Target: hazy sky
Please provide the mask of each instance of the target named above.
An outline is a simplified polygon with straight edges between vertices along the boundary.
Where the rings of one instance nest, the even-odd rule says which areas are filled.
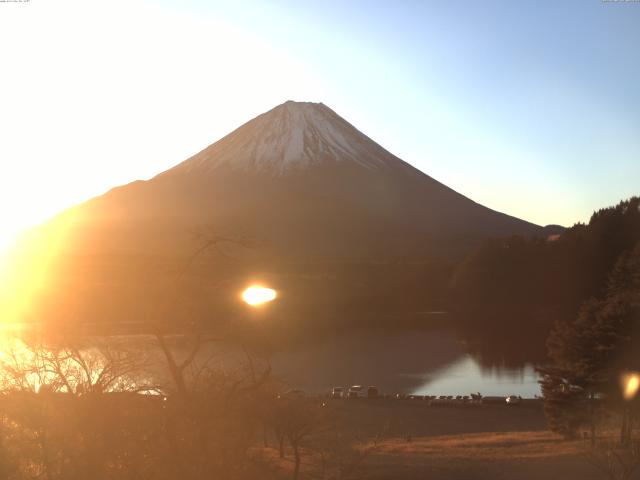
[[[32,0],[25,3],[0,3],[0,245],[17,229],[42,220],[64,208],[101,193],[115,185],[153,176],[209,145],[249,119],[289,99],[324,102],[366,134],[399,157],[479,203],[540,224],[587,221],[592,211],[640,192],[640,2],[611,2],[596,0],[356,2],[245,1],[72,1]]]

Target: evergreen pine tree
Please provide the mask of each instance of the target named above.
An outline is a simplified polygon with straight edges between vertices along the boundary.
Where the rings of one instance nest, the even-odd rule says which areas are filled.
[[[552,364],[541,369],[541,386],[547,415],[551,429],[567,437],[574,437],[581,427],[589,427],[594,440],[597,419],[603,407],[624,412],[622,431],[626,429],[628,406],[621,398],[620,379],[623,372],[640,370],[640,356],[637,348],[640,342],[640,242],[633,249],[621,255],[610,276],[605,297],[601,300],[592,299],[584,303],[577,317],[573,322],[556,324],[547,341],[548,354]]]

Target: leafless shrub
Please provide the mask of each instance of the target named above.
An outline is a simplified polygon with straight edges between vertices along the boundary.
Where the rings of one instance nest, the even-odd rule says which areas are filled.
[[[354,480],[366,478],[366,467],[365,463],[367,458],[377,449],[380,437],[378,436],[372,439],[366,439],[357,435],[349,434],[336,430],[332,430],[323,436],[321,443],[318,447],[321,465],[319,477],[323,480]]]
[[[609,480],[629,480],[640,465],[640,440],[633,440],[625,445],[612,441],[602,440],[589,450],[586,455],[588,462],[603,473]]]

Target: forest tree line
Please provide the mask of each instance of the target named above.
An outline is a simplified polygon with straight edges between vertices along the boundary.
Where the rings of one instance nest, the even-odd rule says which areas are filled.
[[[471,338],[479,338],[486,347],[482,353],[491,352],[498,335],[502,346],[514,345],[529,359],[543,361],[545,357],[545,341],[555,323],[573,321],[582,304],[589,299],[601,297],[606,292],[609,276],[621,255],[630,250],[640,241],[640,198],[633,197],[616,205],[596,211],[587,224],[578,223],[561,234],[547,238],[526,238],[519,236],[486,241],[464,260],[454,273],[451,284],[450,304]]]
[[[551,429],[569,438],[575,437],[582,432],[595,447],[600,431],[607,437],[615,426],[619,431],[619,444],[630,448],[634,445],[633,432],[638,420],[639,408],[636,392],[640,378],[640,198],[634,197],[615,206],[595,211],[588,224],[576,224],[557,237],[528,239],[517,237],[486,242],[461,265],[453,280],[453,303],[463,316],[463,322],[471,332],[491,332],[484,338],[486,350],[496,343],[490,336],[498,337],[500,342],[526,352],[527,345],[534,345],[541,353],[537,359],[545,408]]]

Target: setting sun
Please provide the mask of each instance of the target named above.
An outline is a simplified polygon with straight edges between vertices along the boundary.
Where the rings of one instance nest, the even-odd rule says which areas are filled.
[[[244,302],[251,306],[258,306],[271,301],[275,300],[277,296],[277,292],[273,289],[259,286],[251,286],[242,292],[242,298]]]

